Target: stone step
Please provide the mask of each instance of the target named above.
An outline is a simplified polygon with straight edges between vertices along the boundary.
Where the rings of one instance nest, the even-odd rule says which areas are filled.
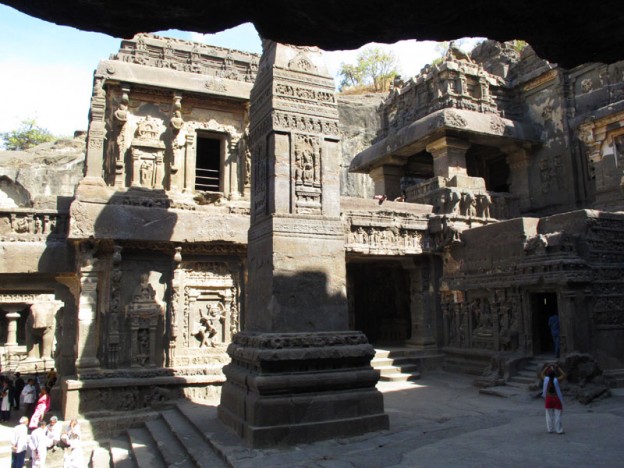
[[[510,382],[528,385],[534,384],[537,380],[534,378],[525,377],[516,375],[510,378],[509,381]]]
[[[106,446],[99,446],[95,447],[92,454],[90,467],[91,466],[94,468],[108,468],[112,466],[111,454],[110,449],[110,445],[107,444]]]
[[[418,372],[418,366],[411,364],[405,364],[398,366],[394,365],[388,366],[382,366],[378,367],[374,366],[374,369],[379,370],[381,375],[387,375],[399,373],[407,373],[407,374],[411,373]]]
[[[139,468],[164,468],[166,466],[161,457],[156,443],[146,428],[139,428],[129,429],[127,432],[135,462]]]
[[[389,382],[399,382],[412,381],[420,379],[421,375],[419,372],[414,372],[412,373],[401,373],[382,375],[380,377],[380,381]]]
[[[186,416],[177,409],[166,410],[161,413],[164,420],[172,432],[184,448],[197,467],[224,468],[228,467],[225,463],[219,456],[204,436]]]
[[[615,369],[609,370],[604,371],[604,375],[608,382],[611,388],[624,388],[624,369]]]
[[[516,375],[524,378],[528,378],[533,380],[537,380],[537,372],[535,371],[528,370],[524,369],[526,370],[520,370]]]
[[[126,434],[110,440],[110,453],[111,467],[116,468],[137,468],[134,460],[130,443]]]
[[[156,444],[164,461],[167,466],[173,466],[181,468],[190,468],[195,466],[190,457],[186,452],[184,447],[172,432],[166,422],[162,419],[157,419],[145,423],[146,428],[150,433]]]

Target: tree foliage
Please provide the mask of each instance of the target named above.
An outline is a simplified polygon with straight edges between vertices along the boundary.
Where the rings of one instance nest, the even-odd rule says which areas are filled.
[[[25,150],[31,148],[40,144],[52,141],[57,138],[47,130],[37,125],[36,120],[31,118],[22,121],[19,128],[0,134],[0,137],[3,141],[6,150]]]
[[[373,46],[365,49],[358,53],[355,65],[342,63],[340,67],[339,74],[341,81],[339,87],[339,91],[345,91],[349,89],[361,89],[367,91],[379,92],[388,90],[392,81],[398,74],[398,61],[395,55],[392,51],[386,51],[379,47]]]

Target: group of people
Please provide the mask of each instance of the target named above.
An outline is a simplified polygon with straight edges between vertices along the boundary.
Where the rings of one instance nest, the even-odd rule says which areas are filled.
[[[47,374],[45,386],[41,386],[38,374],[24,382],[20,372],[16,372],[14,381],[5,375],[0,376],[0,422],[9,422],[11,417],[11,410],[19,411],[22,403],[24,410],[24,416],[28,417],[30,422],[30,428],[35,429],[40,421],[50,408],[50,391],[56,382],[57,376],[55,369],[53,367]]]
[[[28,431],[30,427],[28,417],[22,416],[14,430],[11,443],[12,453],[12,461],[11,468],[22,468],[25,463],[27,452],[30,452],[31,467],[45,468],[47,454],[49,450],[55,451],[58,447],[64,450],[64,468],[81,468],[85,466],[82,452],[80,427],[75,418],[64,428],[56,416],[52,416],[47,424],[44,418],[39,421],[36,427],[29,435]]]

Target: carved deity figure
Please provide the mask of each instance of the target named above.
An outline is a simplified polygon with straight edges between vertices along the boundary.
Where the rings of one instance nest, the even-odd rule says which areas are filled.
[[[208,305],[205,315],[200,308],[200,316],[199,323],[196,323],[192,333],[200,342],[200,347],[206,346],[207,347],[216,347],[215,337],[218,333],[218,327],[223,317],[218,308],[211,305]]]
[[[55,314],[59,310],[61,305],[58,301],[41,300],[32,304],[30,308],[30,312],[26,322],[26,341],[28,357],[34,359],[42,358],[46,359],[52,357],[52,351],[54,339],[55,325]]]

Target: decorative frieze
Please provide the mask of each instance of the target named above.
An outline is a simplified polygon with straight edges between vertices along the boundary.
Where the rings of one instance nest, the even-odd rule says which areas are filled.
[[[68,215],[64,213],[52,212],[40,212],[21,209],[23,210],[0,211],[0,242],[44,242],[54,240],[62,241],[67,237],[68,221]]]
[[[173,70],[222,78],[236,81],[253,82],[257,73],[259,57],[255,54],[211,46],[199,43],[170,38],[165,38],[149,34],[138,34],[132,39],[123,41],[120,50],[112,59],[140,65]]]

